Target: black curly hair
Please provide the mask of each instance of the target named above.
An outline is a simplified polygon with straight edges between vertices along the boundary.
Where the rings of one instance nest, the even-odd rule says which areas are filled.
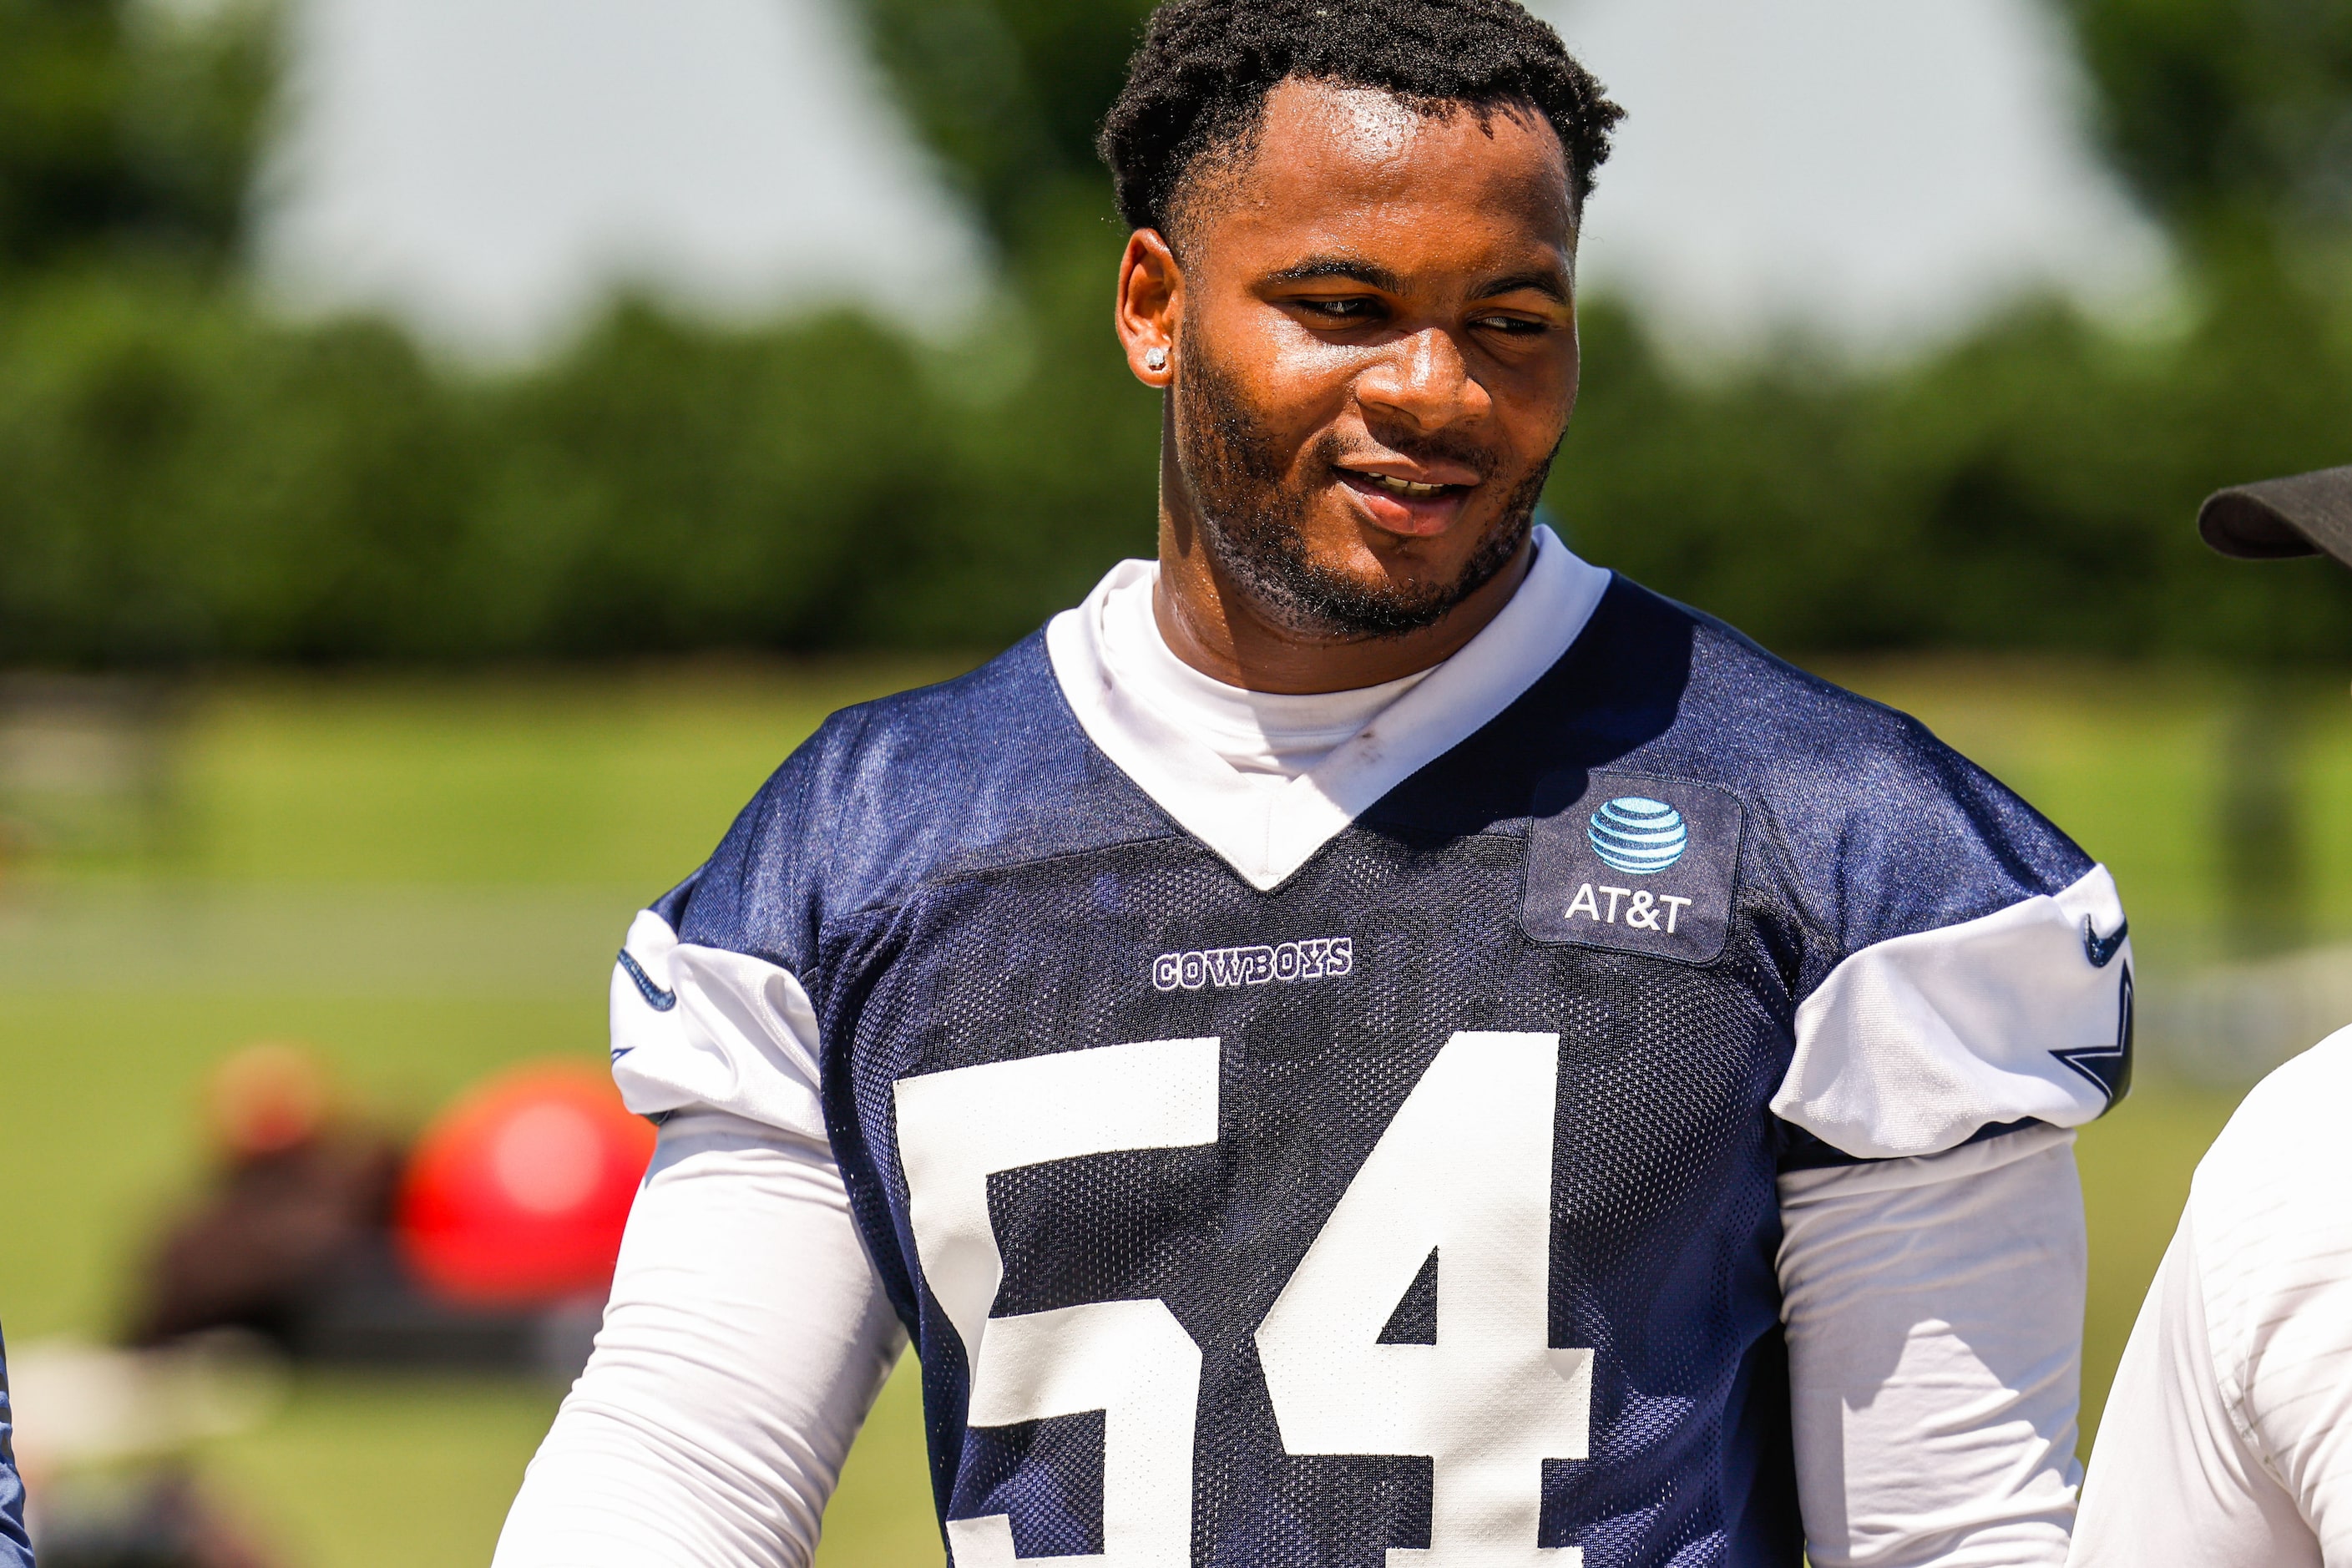
[[[1183,186],[1205,155],[1246,150],[1273,87],[1289,77],[1382,89],[1420,105],[1533,109],[1554,128],[1567,154],[1579,206],[1610,151],[1612,132],[1623,114],[1549,26],[1512,0],[1170,0],[1156,10],[1097,138],[1097,150],[1113,174],[1121,213],[1131,226],[1168,233],[1182,205]]]

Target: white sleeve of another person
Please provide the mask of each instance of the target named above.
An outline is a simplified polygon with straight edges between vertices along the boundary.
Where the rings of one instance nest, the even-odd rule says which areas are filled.
[[[2249,1096],[2198,1170],[2189,1207],[2136,1328],[2104,1418],[2090,1472],[2074,1563],[2102,1565],[2181,1562],[2210,1568],[2352,1563],[2352,1144],[2343,1130],[2352,1105],[2352,1031],[2345,1031],[2276,1071]]]
[[[615,1075],[632,1109],[668,1115],[628,1225],[603,1328],[592,1357],[530,1468],[499,1543],[494,1568],[805,1567],[843,1461],[905,1339],[866,1254],[818,1112],[815,1023],[795,978],[746,956],[684,948],[652,914],[640,917],[613,988]]]
[[[2086,1483],[2070,1563],[2138,1568],[2174,1563],[2220,1568],[2320,1568],[2318,1547],[2288,1494],[2262,1462],[2228,1411],[2213,1372],[2196,1255],[2189,1222],[2183,1219],[2138,1318],[2105,1410],[2095,1461]]]

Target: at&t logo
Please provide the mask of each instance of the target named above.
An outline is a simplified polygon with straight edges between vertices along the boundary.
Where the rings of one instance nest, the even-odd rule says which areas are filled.
[[[1645,876],[1669,869],[1682,858],[1690,843],[1689,830],[1680,812],[1670,805],[1637,795],[1614,798],[1592,814],[1588,824],[1588,839],[1596,854],[1611,868],[1628,875]]]
[[[1633,877],[1647,877],[1670,869],[1681,860],[1691,844],[1690,831],[1682,815],[1674,805],[1643,796],[1627,795],[1610,800],[1589,817],[1587,838],[1595,854],[1610,868]],[[1581,884],[1565,910],[1568,918],[1669,934],[1675,934],[1682,912],[1694,900],[1651,890],[1588,883]]]

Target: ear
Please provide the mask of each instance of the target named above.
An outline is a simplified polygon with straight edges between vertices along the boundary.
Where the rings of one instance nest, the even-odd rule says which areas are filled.
[[[1183,280],[1181,268],[1165,238],[1154,229],[1139,229],[1130,236],[1120,266],[1114,321],[1133,374],[1147,385],[1163,390],[1174,378],[1174,361],[1183,301]]]

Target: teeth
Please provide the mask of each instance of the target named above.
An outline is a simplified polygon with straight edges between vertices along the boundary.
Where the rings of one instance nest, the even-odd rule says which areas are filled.
[[[1434,498],[1444,493],[1449,487],[1440,485],[1423,484],[1381,475],[1365,474],[1361,476],[1379,487],[1401,498],[1420,500]]]

